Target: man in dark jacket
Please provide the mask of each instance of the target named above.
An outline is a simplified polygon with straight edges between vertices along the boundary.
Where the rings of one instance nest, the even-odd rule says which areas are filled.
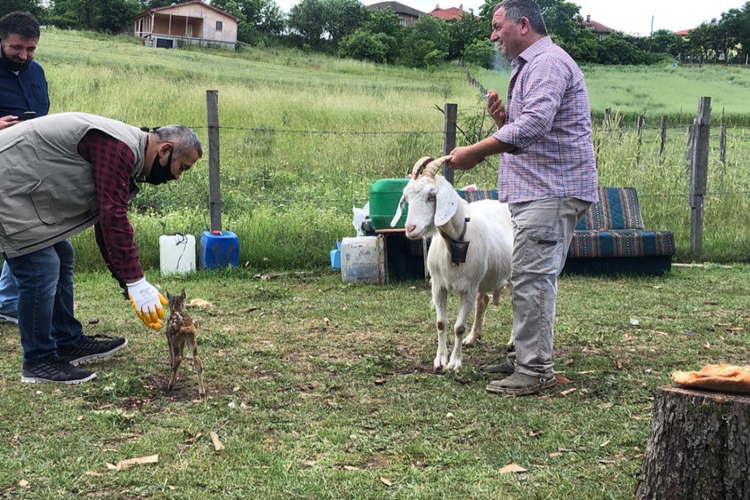
[[[16,124],[25,116],[29,117],[33,111],[35,117],[45,116],[49,110],[48,88],[43,69],[33,58],[40,36],[39,22],[29,13],[16,11],[3,16],[0,20],[0,130]],[[0,321],[17,323],[17,284],[7,264],[3,263],[0,279]]]

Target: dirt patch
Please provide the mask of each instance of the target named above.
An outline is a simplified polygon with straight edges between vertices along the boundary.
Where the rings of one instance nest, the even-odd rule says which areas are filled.
[[[386,457],[380,455],[371,456],[367,461],[362,464],[363,468],[372,469],[382,468],[388,466],[389,463]]]
[[[114,405],[127,410],[138,410],[163,400],[176,403],[187,403],[200,401],[196,377],[179,377],[173,390],[167,389],[169,375],[151,375],[144,380],[144,388],[147,392],[146,394],[120,398],[114,402]],[[217,398],[233,393],[233,388],[226,386],[217,386],[206,384],[207,397]]]
[[[251,373],[249,378],[256,380],[263,380],[275,378],[281,375],[281,373],[269,370],[262,370]]]

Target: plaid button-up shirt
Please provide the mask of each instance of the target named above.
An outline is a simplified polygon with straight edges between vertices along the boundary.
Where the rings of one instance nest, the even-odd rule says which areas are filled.
[[[126,290],[126,283],[137,281],[143,277],[135,244],[133,230],[127,215],[128,204],[132,187],[132,174],[135,158],[131,150],[126,144],[99,130],[89,130],[80,141],[77,148],[79,155],[91,164],[97,194],[99,221],[95,227],[96,240],[102,255],[110,271],[122,288]]]
[[[517,150],[501,155],[498,176],[499,201],[515,203],[551,198],[573,197],[590,202],[598,201],[596,164],[591,136],[591,114],[587,90],[581,70],[569,55],[545,36],[522,52],[513,62],[506,106],[506,124],[493,135],[499,141],[516,146]]]

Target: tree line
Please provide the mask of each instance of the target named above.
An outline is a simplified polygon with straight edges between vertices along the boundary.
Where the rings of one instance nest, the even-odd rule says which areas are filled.
[[[410,26],[404,28],[395,12],[389,9],[370,11],[358,0],[300,0],[288,14],[282,12],[274,0],[212,0],[210,4],[239,17],[238,41],[260,47],[279,45],[329,53],[360,60],[417,67],[431,67],[446,61],[463,58],[470,63],[490,67],[497,51],[489,39],[492,14],[498,0],[486,0],[477,13],[470,12],[451,24],[428,15],[421,16]],[[646,38],[615,32],[601,39],[584,25],[579,6],[566,0],[538,0],[553,39],[581,63],[616,64],[652,64],[665,61],[727,61],[736,60],[744,62],[750,47],[750,0],[739,8],[726,11],[717,22],[704,24],[692,30],[687,38],[666,30],[658,30]],[[68,29],[85,29],[117,33],[130,30],[133,15],[143,10],[173,4],[174,0],[22,0],[0,0],[0,15],[13,10],[28,10],[37,15],[42,23]]]

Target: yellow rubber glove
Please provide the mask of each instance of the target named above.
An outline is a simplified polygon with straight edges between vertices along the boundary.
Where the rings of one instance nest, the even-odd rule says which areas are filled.
[[[162,329],[162,320],[164,317],[164,311],[163,306],[168,304],[167,299],[152,285],[143,278],[135,283],[127,284],[129,298],[134,310],[137,315],[146,326],[155,330]]]

